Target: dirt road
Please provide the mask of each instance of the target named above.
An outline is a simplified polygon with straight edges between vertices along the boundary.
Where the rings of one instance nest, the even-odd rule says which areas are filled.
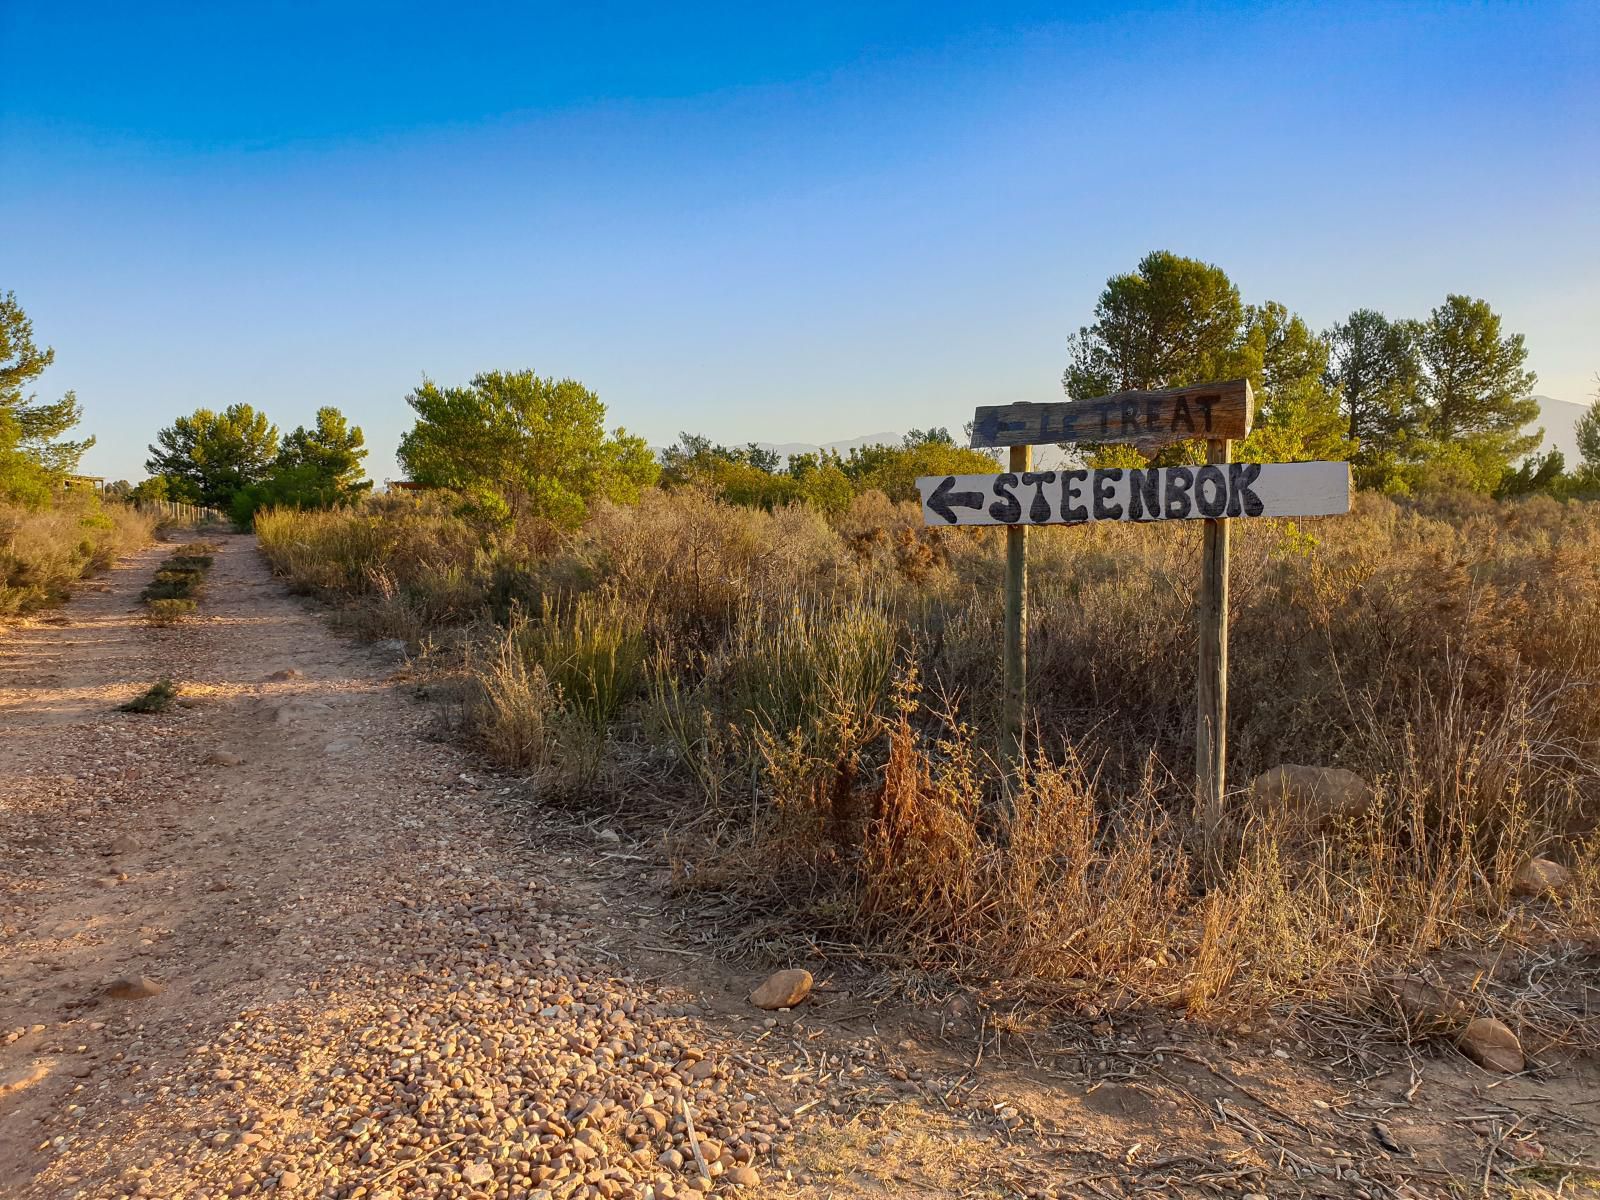
[[[669,928],[656,856],[613,827],[545,812],[436,732],[441,714],[396,679],[400,661],[341,639],[270,577],[249,538],[224,536],[199,617],[170,630],[144,625],[134,600],[164,551],[155,547],[125,562],[56,617],[0,633],[0,1195],[11,1197],[482,1197],[666,1197],[741,1191],[747,1195],[1435,1195],[1497,1144],[1584,1153],[1591,1127],[1565,1116],[1563,1093],[1520,1080],[1489,1096],[1476,1070],[1452,1059],[1404,1070],[1353,1055],[1343,1070],[1294,1066],[1271,1040],[1215,1065],[1215,1041],[1087,1022],[1078,1041],[1027,1037],[1022,1020],[958,1002],[924,1012],[880,1009],[846,977],[823,978],[815,999],[793,1013],[765,1014],[744,998],[753,981]],[[164,675],[181,682],[181,704],[155,716],[120,713],[115,707]],[[1471,1108],[1488,1133],[1454,1119]]]

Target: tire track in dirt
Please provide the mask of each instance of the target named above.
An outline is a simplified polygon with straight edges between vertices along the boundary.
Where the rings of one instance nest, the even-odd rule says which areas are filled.
[[[337,639],[271,580],[248,538],[224,538],[199,619],[163,631],[140,624],[134,602],[160,551],[140,554],[70,609],[67,625],[32,627],[8,649],[3,804],[8,830],[32,829],[4,854],[8,947],[3,972],[7,1030],[0,1065],[12,1093],[0,1101],[0,1192],[21,1195],[371,1194],[385,1176],[394,1194],[471,1195],[537,1189],[610,1196],[676,1192],[688,1180],[669,1153],[688,1097],[719,1185],[758,1177],[753,1163],[783,1135],[776,1110],[733,1082],[743,1069],[715,1054],[672,996],[632,978],[596,931],[613,906],[578,880],[553,881],[506,814],[487,805],[459,752],[426,738],[430,714],[387,682],[395,665]],[[181,681],[181,705],[153,717],[119,713],[114,706],[162,674]],[[160,994],[129,1000],[106,995],[114,980],[152,981]]]

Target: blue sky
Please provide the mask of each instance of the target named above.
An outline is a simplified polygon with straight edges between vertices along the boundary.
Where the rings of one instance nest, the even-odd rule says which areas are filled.
[[[0,289],[13,289],[58,357],[40,393],[76,389],[98,443],[84,468],[137,479],[153,432],[183,411],[248,400],[287,429],[335,403],[366,429],[377,479],[397,475],[391,451],[411,419],[403,397],[423,376],[458,383],[481,369],[526,367],[587,382],[618,422],[661,445],[685,428],[725,440],[819,441],[969,419],[974,404],[1057,397],[1066,336],[1087,318],[1105,278],[1161,247],[1221,264],[1251,300],[1280,299],[1320,328],[1360,306],[1419,316],[1453,290],[1486,297],[1528,341],[1542,394],[1586,400],[1600,356],[1600,3],[1401,5],[749,5],[67,4],[0,1]]]

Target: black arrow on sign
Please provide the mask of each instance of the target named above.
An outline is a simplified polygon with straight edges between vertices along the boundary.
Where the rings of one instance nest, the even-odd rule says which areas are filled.
[[[951,524],[957,523],[957,517],[953,507],[980,509],[983,502],[983,493],[975,491],[963,492],[952,492],[956,481],[954,476],[948,476],[936,487],[927,502],[927,507]]]

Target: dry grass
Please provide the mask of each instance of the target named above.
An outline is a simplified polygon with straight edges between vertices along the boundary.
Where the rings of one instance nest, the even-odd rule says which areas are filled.
[[[65,602],[79,580],[109,567],[118,558],[152,541],[157,523],[154,518],[122,503],[101,503],[95,496],[63,495],[53,507],[38,510],[0,503],[0,617],[24,615]]]
[[[1593,832],[1600,782],[1600,505],[1455,501],[1412,507],[1365,495],[1346,519],[1241,522],[1235,532],[1230,766],[1236,788],[1280,762],[1347,767],[1371,781],[1378,802],[1361,820],[1319,825],[1254,810],[1239,793],[1221,859],[1200,859],[1191,802],[1197,530],[1122,526],[1035,530],[1031,538],[1031,751],[1027,771],[1012,780],[996,769],[1002,552],[994,530],[924,530],[914,507],[866,495],[834,524],[803,508],[763,513],[680,492],[601,512],[570,538],[484,539],[437,502],[386,501],[353,511],[260,517],[261,542],[281,573],[348,606],[360,624],[421,641],[443,626],[492,631],[471,660],[467,721],[491,755],[540,777],[637,805],[642,792],[669,811],[685,884],[732,889],[819,941],[867,941],[923,966],[1023,979],[1107,1002],[1170,1006],[1218,1020],[1261,1008],[1333,1003],[1389,1019],[1388,981],[1440,962],[1465,970],[1472,1007],[1569,1040],[1593,1041],[1586,1018],[1561,1017],[1562,995],[1516,983],[1593,931],[1600,906]],[[1560,901],[1512,897],[1512,874],[1534,852],[1566,862],[1576,883]]]

